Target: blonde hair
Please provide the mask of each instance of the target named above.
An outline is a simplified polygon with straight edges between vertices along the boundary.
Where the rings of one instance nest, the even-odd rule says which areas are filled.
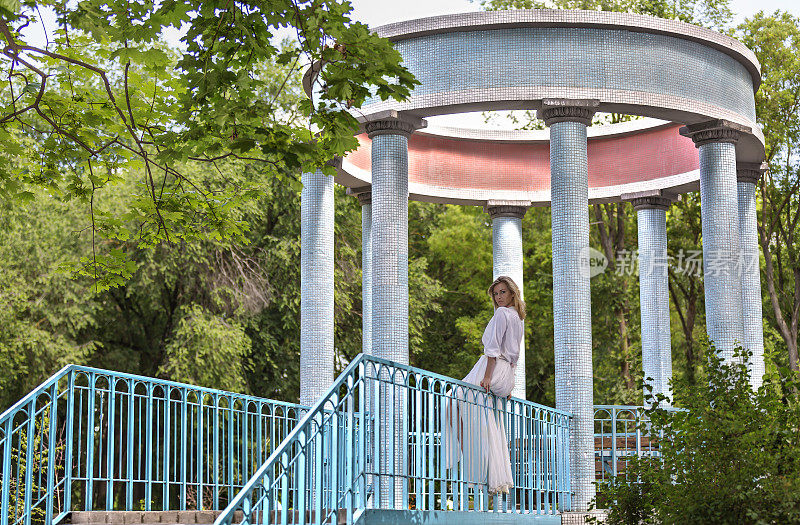
[[[524,301],[521,296],[519,288],[511,278],[507,276],[499,276],[491,285],[488,290],[488,294],[492,301],[494,309],[498,307],[492,295],[494,287],[500,283],[504,283],[512,294],[510,305],[515,308],[521,320],[524,320],[526,315],[526,306]]]

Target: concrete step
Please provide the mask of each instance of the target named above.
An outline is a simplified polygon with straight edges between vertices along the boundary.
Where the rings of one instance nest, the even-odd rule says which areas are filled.
[[[193,511],[151,511],[147,512],[137,511],[75,511],[70,514],[65,521],[66,523],[81,524],[111,524],[126,525],[131,524],[140,525],[163,524],[182,525],[213,524],[220,513],[219,511]],[[239,513],[235,522],[242,522],[241,513]]]
[[[222,512],[218,511],[196,511],[97,511],[73,511],[62,523],[94,525],[101,524],[132,525],[159,525],[163,524],[178,525],[205,525],[212,524]],[[300,522],[298,511],[288,511],[288,521],[292,523]],[[337,525],[346,524],[346,514],[345,510],[338,510]],[[273,511],[271,522],[280,521],[281,517],[281,511]],[[234,523],[241,523],[243,514],[238,510],[234,516]],[[313,522],[315,513],[311,511],[306,513],[306,522]],[[257,522],[263,522],[260,518]]]

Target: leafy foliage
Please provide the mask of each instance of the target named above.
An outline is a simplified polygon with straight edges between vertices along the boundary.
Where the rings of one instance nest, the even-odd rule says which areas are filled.
[[[758,226],[759,240],[764,258],[764,279],[769,302],[765,312],[770,316],[788,351],[780,359],[796,371],[800,371],[800,359],[798,355],[798,323],[800,319],[800,260],[798,256],[798,223],[800,219],[800,199],[797,192],[800,187],[800,53],[800,19],[785,12],[779,11],[770,16],[760,12],[740,25],[736,30],[744,43],[754,51],[761,64],[763,81],[756,95],[757,118],[764,130],[768,171],[760,183],[761,219]]]
[[[334,0],[175,1],[132,3],[126,0],[82,0],[75,2],[27,0],[4,5],[5,15],[0,20],[0,157],[5,161],[0,168],[0,195],[19,201],[30,199],[34,188],[44,188],[57,200],[77,199],[89,209],[94,251],[74,265],[77,274],[93,277],[98,290],[122,285],[137,268],[128,252],[112,245],[98,251],[95,237],[121,241],[134,240],[139,247],[196,239],[228,239],[243,243],[246,226],[235,210],[258,193],[260,184],[213,184],[215,178],[197,179],[198,170],[218,170],[223,160],[240,159],[260,166],[262,176],[297,183],[300,170],[331,169],[325,163],[355,147],[356,120],[350,112],[372,97],[402,99],[416,83],[391,45],[349,18],[351,4]],[[115,185],[134,172],[140,183],[123,210],[113,214],[96,211],[102,188]],[[301,72],[311,64],[316,66],[308,81],[315,100],[291,97],[298,90]],[[179,50],[163,44],[167,30],[182,34]],[[44,26],[46,42],[41,44],[29,37],[31,24]],[[276,34],[284,27],[293,30],[294,40],[278,47]],[[53,12],[56,23],[50,28],[43,13]],[[20,170],[18,158],[28,160]]]
[[[690,23],[702,25],[717,29],[724,29],[733,17],[729,4],[729,0],[552,0],[548,1],[540,0],[482,0],[482,5],[488,10],[517,9],[575,9],[605,11],[625,12],[650,15],[662,18],[675,19]]]
[[[43,205],[39,199],[18,206],[0,205],[0,342],[0,361],[5,371],[0,378],[0,404],[5,407],[22,397],[49,375],[71,362],[82,362],[94,346],[94,341],[88,339],[77,345],[73,336],[92,325],[92,307],[84,304],[85,284],[76,283],[57,270],[63,260],[86,248],[77,244],[73,226],[79,221],[79,214],[68,204]]]
[[[644,457],[629,464],[627,479],[620,475],[607,485],[601,485],[601,496],[609,503],[611,524],[636,524],[727,523],[734,524],[797,523],[800,518],[800,442],[796,439],[800,428],[800,380],[787,367],[767,375],[763,385],[755,393],[750,387],[746,358],[729,364],[723,363],[711,347],[705,349],[709,359],[705,375],[694,384],[679,380],[674,389],[678,402],[685,410],[669,410],[664,408],[665,399],[660,395],[649,412],[651,435],[659,435],[660,457]],[[748,357],[743,350],[737,356]]]
[[[251,343],[242,326],[235,322],[211,315],[199,305],[193,304],[179,310],[180,318],[168,343],[165,347],[165,363],[159,368],[159,375],[181,382],[237,392],[241,392],[244,388],[242,364],[251,347]]]

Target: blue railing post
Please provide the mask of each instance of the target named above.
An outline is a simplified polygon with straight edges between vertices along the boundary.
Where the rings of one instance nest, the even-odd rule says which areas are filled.
[[[136,385],[133,380],[127,380],[128,390],[127,424],[126,441],[126,483],[125,490],[126,496],[125,509],[129,511],[133,509],[133,491],[134,469],[134,452],[135,400],[135,389]],[[112,505],[106,508],[113,508]],[[120,419],[120,425],[122,420]]]
[[[567,502],[566,506],[566,510],[572,510],[572,494],[571,479],[569,475],[571,471],[570,460],[570,454],[564,455],[565,469],[565,474],[564,478],[565,482],[565,490]],[[562,431],[561,437],[562,445],[563,446],[568,448],[570,426],[572,423],[572,417],[564,416],[566,423]]]
[[[347,380],[347,386],[348,390],[347,403],[346,436],[346,446],[345,450],[347,455],[346,468],[346,485],[349,489],[346,494],[345,500],[347,520],[348,523],[352,523],[354,498],[353,490],[355,489],[355,462],[357,455],[355,448],[354,437],[354,416],[355,406],[353,392],[354,379],[351,375]]]
[[[433,391],[436,386],[429,386],[429,391],[427,395],[428,403],[428,416],[427,420],[429,440],[428,441],[428,469],[427,471],[429,480],[428,485],[428,510],[436,510],[435,499],[436,495],[435,484],[436,471],[435,468],[434,437],[436,428],[435,405],[436,398]]]
[[[58,381],[56,380],[50,390],[50,396],[51,400],[49,412],[48,453],[46,460],[47,464],[47,487],[46,500],[45,523],[52,523],[53,515],[53,502],[55,478],[55,469],[54,460],[56,456],[57,439],[56,438],[57,429],[58,389]],[[3,509],[8,508],[4,506]]]
[[[323,472],[324,460],[324,452],[323,448],[324,444],[323,432],[322,427],[324,423],[322,414],[316,414],[314,419],[316,430],[312,424],[312,434],[314,442],[314,465],[315,471],[314,480],[314,493],[313,500],[316,519],[316,523],[321,523],[323,508],[324,486],[324,476]]]
[[[284,452],[281,456],[281,463],[283,470],[281,484],[281,492],[283,504],[281,506],[281,523],[285,525],[288,523],[289,494],[289,481],[290,477],[289,468],[288,452]],[[269,515],[265,521],[270,522]]]
[[[617,457],[617,409],[613,407],[611,417],[612,417],[611,428],[612,428],[611,435],[611,447],[612,469],[612,474],[615,478],[618,474]]]
[[[228,443],[227,451],[228,459],[227,463],[228,465],[228,486],[229,484],[228,500],[230,501],[233,497],[235,493],[234,488],[235,479],[234,472],[234,448],[233,444],[234,426],[234,401],[232,397],[228,397],[229,404],[228,409],[227,443]]]
[[[359,366],[360,385],[359,383],[359,408],[358,431],[358,462],[359,468],[357,473],[358,479],[358,497],[356,498],[355,505],[360,508],[366,508],[366,441],[367,437],[366,430],[367,412],[370,408],[366,405],[368,397],[367,391],[366,369],[362,362]]]
[[[213,440],[214,440],[213,449],[213,459],[214,479],[215,481],[213,495],[215,508],[219,508],[219,465],[220,461],[219,454],[219,438],[220,422],[219,418],[220,406],[220,400],[219,396],[215,394],[213,398],[215,408],[214,413]]]
[[[188,394],[186,389],[181,389],[181,457],[181,463],[180,467],[181,471],[180,500],[180,510],[186,510],[187,488],[187,474],[188,452],[188,445],[187,441],[189,438],[187,430],[187,412]]]
[[[406,510],[409,506],[409,484],[411,465],[406,442],[409,434],[409,422],[410,412],[409,401],[412,399],[408,393],[411,387],[411,373],[401,373],[400,376],[403,383],[403,388],[395,387],[400,397],[400,403],[402,407],[402,411],[399,415],[400,419],[401,433],[402,439],[399,445],[402,449],[400,455],[400,472],[398,473],[402,490],[402,508]]]
[[[26,436],[25,485],[24,501],[25,525],[30,525],[31,521],[31,514],[30,516],[34,463],[35,437],[35,424],[36,400],[34,397],[29,404],[28,413],[28,422]]]
[[[305,432],[300,432],[298,439],[300,445],[300,449],[297,453],[297,464],[294,477],[296,486],[297,504],[296,508],[299,515],[298,520],[294,520],[295,522],[299,521],[299,525],[305,525],[306,521],[306,510],[307,506],[306,497],[306,490],[305,488],[307,480],[306,465],[306,456],[304,444],[308,442]]]
[[[382,462],[380,454],[381,448],[380,432],[377,425],[379,419],[378,414],[373,413],[370,417],[371,422],[372,440],[371,464],[373,473],[371,477],[373,484],[372,494],[373,500],[372,508],[381,508],[382,504],[381,500],[381,496],[383,489],[383,481]],[[380,368],[373,365],[372,369],[375,373],[373,380],[373,390],[371,398],[372,407],[376,412],[381,399],[382,383],[380,376],[381,372]]]
[[[330,455],[331,463],[331,509],[338,509],[339,470],[339,454],[340,450],[339,443],[339,422],[337,413],[338,397],[338,393],[335,391],[331,397],[332,405],[330,417],[331,425],[331,451]]]
[[[636,446],[637,456],[641,456],[642,452],[641,445],[641,425],[642,421],[641,410],[637,408],[635,415],[636,433]]]
[[[147,385],[146,418],[146,429],[145,476],[146,480],[145,491],[145,511],[151,511],[152,485],[153,440],[153,388],[153,384]]]
[[[197,510],[205,510],[203,504],[203,497],[204,485],[203,481],[204,469],[204,463],[205,463],[203,450],[204,446],[203,437],[203,425],[204,417],[203,412],[204,396],[199,393],[198,398],[197,440],[197,454],[196,458],[197,464],[197,483],[198,487],[197,492]]]
[[[164,406],[163,453],[162,462],[164,485],[162,495],[162,506],[164,510],[170,510],[169,495],[170,473],[170,410],[171,388],[168,386],[163,389],[164,395]]]
[[[415,387],[413,392],[415,401],[414,419],[416,431],[414,434],[414,457],[417,476],[422,475],[424,446],[422,428],[423,428],[422,415],[422,393],[421,389],[422,383],[421,379],[419,375],[415,375]],[[423,483],[422,479],[416,479],[414,483],[415,495],[415,505],[417,509],[424,508],[423,496]]]
[[[66,416],[65,449],[64,490],[65,494],[64,505],[64,511],[71,511],[72,483],[72,474],[73,436],[75,413],[74,407],[75,399],[75,370],[70,368],[69,372]]]
[[[262,411],[264,407],[263,404],[259,404],[258,413],[256,421],[257,422],[255,434],[256,434],[256,453],[257,461],[256,465],[261,465],[267,457],[264,457],[264,449],[262,444],[263,424],[263,418]]]
[[[244,404],[241,418],[242,420],[242,431],[240,435],[241,449],[242,450],[240,463],[243,479],[249,479],[250,475],[249,470],[249,459],[248,455],[249,449],[249,421],[247,415],[247,405]]]
[[[86,427],[87,431],[86,442],[87,451],[86,468],[86,489],[84,505],[84,510],[89,511],[93,510],[93,499],[94,461],[94,430],[95,408],[95,375],[93,372],[88,375],[89,386],[87,396],[87,413],[88,419]]]
[[[13,418],[8,418],[4,426],[3,453],[3,471],[2,494],[2,511],[0,514],[0,524],[5,525],[9,525],[10,500],[11,456],[13,429]]]
[[[521,458],[517,457],[517,442],[520,437],[517,433],[516,418],[514,417],[515,403],[512,401],[502,400],[503,414],[503,420],[508,419],[508,430],[511,441],[510,440],[509,454],[513,465],[515,461],[519,469],[512,469],[518,471],[522,464]],[[512,510],[516,510],[517,503],[516,496],[516,492],[515,488],[511,488],[507,499],[507,503]],[[519,472],[514,472],[515,480],[514,487],[518,486],[519,478]],[[510,414],[510,417],[506,418],[505,414]]]
[[[114,453],[115,421],[115,404],[116,381],[109,378],[109,397],[108,420],[107,440],[106,451],[107,456],[106,461],[106,474],[108,478],[106,485],[106,508],[113,508]],[[99,470],[103,464],[100,462]],[[102,462],[102,456],[98,459]]]

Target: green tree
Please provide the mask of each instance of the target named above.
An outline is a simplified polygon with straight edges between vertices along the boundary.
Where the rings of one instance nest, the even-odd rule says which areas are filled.
[[[481,5],[488,10],[517,9],[575,9],[605,11],[625,12],[650,15],[662,18],[675,19],[720,30],[725,29],[734,16],[729,5],[729,0],[482,0]]]
[[[698,339],[702,340],[705,336],[704,332],[705,320],[701,237],[702,229],[700,210],[700,196],[696,191],[682,195],[682,200],[673,203],[668,212],[667,228],[668,247],[674,258],[669,268],[668,284],[673,318],[677,316],[677,321],[670,324],[680,327],[680,332],[674,329],[672,335],[673,347],[677,350],[673,354],[673,375],[684,376],[689,384],[694,384],[703,359],[700,353],[702,346],[697,344]]]
[[[197,304],[180,308],[179,318],[168,342],[165,347],[165,362],[159,369],[159,374],[173,380],[186,383],[213,387],[236,392],[244,391],[244,374],[242,368],[243,362],[251,347],[251,343],[242,326],[235,322],[211,314]]]
[[[0,362],[4,371],[0,380],[0,407],[5,408],[22,397],[45,378],[65,365],[74,362],[83,363],[96,344],[91,338],[78,341],[78,334],[94,323],[92,306],[85,303],[85,283],[76,282],[57,270],[63,261],[75,256],[88,246],[78,244],[79,238],[73,233],[81,221],[80,214],[70,204],[56,203],[44,205],[42,200],[35,200],[15,205],[0,202],[0,334]]]
[[[637,386],[641,373],[641,366],[639,340],[639,320],[636,315],[639,301],[635,251],[636,222],[630,218],[635,214],[628,203],[596,203],[590,207],[594,214],[594,226],[591,230],[591,244],[599,246],[609,263],[606,271],[592,279],[593,333],[595,384],[596,395],[607,403],[638,404],[640,397]]]
[[[788,13],[777,11],[772,16],[760,12],[737,27],[737,34],[744,44],[754,51],[762,67],[762,84],[756,95],[757,120],[764,130],[766,142],[766,159],[770,168],[760,183],[761,214],[758,223],[759,240],[764,258],[764,280],[769,303],[765,311],[777,328],[787,348],[787,355],[778,357],[796,371],[800,371],[798,356],[798,327],[800,323],[800,256],[798,252],[798,224],[800,220],[800,163],[797,158],[800,153],[800,50],[800,19]]]
[[[750,387],[748,370],[744,364],[725,365],[711,347],[704,350],[709,357],[705,375],[694,384],[679,380],[675,390],[677,401],[684,409],[676,411],[660,408],[663,396],[648,413],[650,421],[646,430],[658,437],[659,455],[642,457],[629,463],[627,473],[611,480],[608,485],[601,485],[601,496],[610,508],[610,524],[681,524],[685,523],[740,524],[797,523],[800,519],[800,442],[796,439],[800,426],[800,405],[797,375],[785,367],[766,376],[763,386],[754,392]]]
[[[429,327],[415,357],[415,365],[461,379],[466,375],[482,353],[481,337],[485,326],[492,314],[492,307],[486,292],[492,277],[491,229],[488,216],[480,208],[415,203],[410,207],[409,257],[426,259],[429,277],[441,288],[442,308],[437,312],[433,312]]]
[[[356,120],[349,111],[372,97],[402,99],[416,83],[391,45],[349,18],[350,2],[334,0],[169,1],[134,5],[125,0],[33,1],[7,1],[0,6],[0,68],[0,156],[10,159],[25,155],[33,164],[26,169],[15,169],[12,162],[0,167],[0,195],[17,200],[31,196],[31,187],[44,188],[57,199],[79,199],[90,212],[93,239],[135,240],[139,247],[196,238],[244,240],[244,223],[235,209],[259,193],[258,182],[221,185],[215,177],[197,178],[197,171],[213,171],[221,160],[240,159],[259,165],[263,177],[296,182],[300,171],[321,168],[332,174],[328,161],[355,147]],[[119,285],[130,277],[136,266],[125,250],[99,250],[96,241],[92,253],[77,266],[78,272],[93,278],[99,288]],[[142,185],[119,214],[95,214],[100,190],[135,172]],[[278,99],[310,64],[316,65],[307,81],[315,99],[303,99],[292,113]],[[180,49],[174,50],[162,45],[166,29],[182,32]],[[26,28],[41,24],[46,30],[45,43],[32,41]],[[290,29],[294,43],[278,47],[275,34],[282,28]],[[48,28],[41,12],[53,11],[57,24]]]

